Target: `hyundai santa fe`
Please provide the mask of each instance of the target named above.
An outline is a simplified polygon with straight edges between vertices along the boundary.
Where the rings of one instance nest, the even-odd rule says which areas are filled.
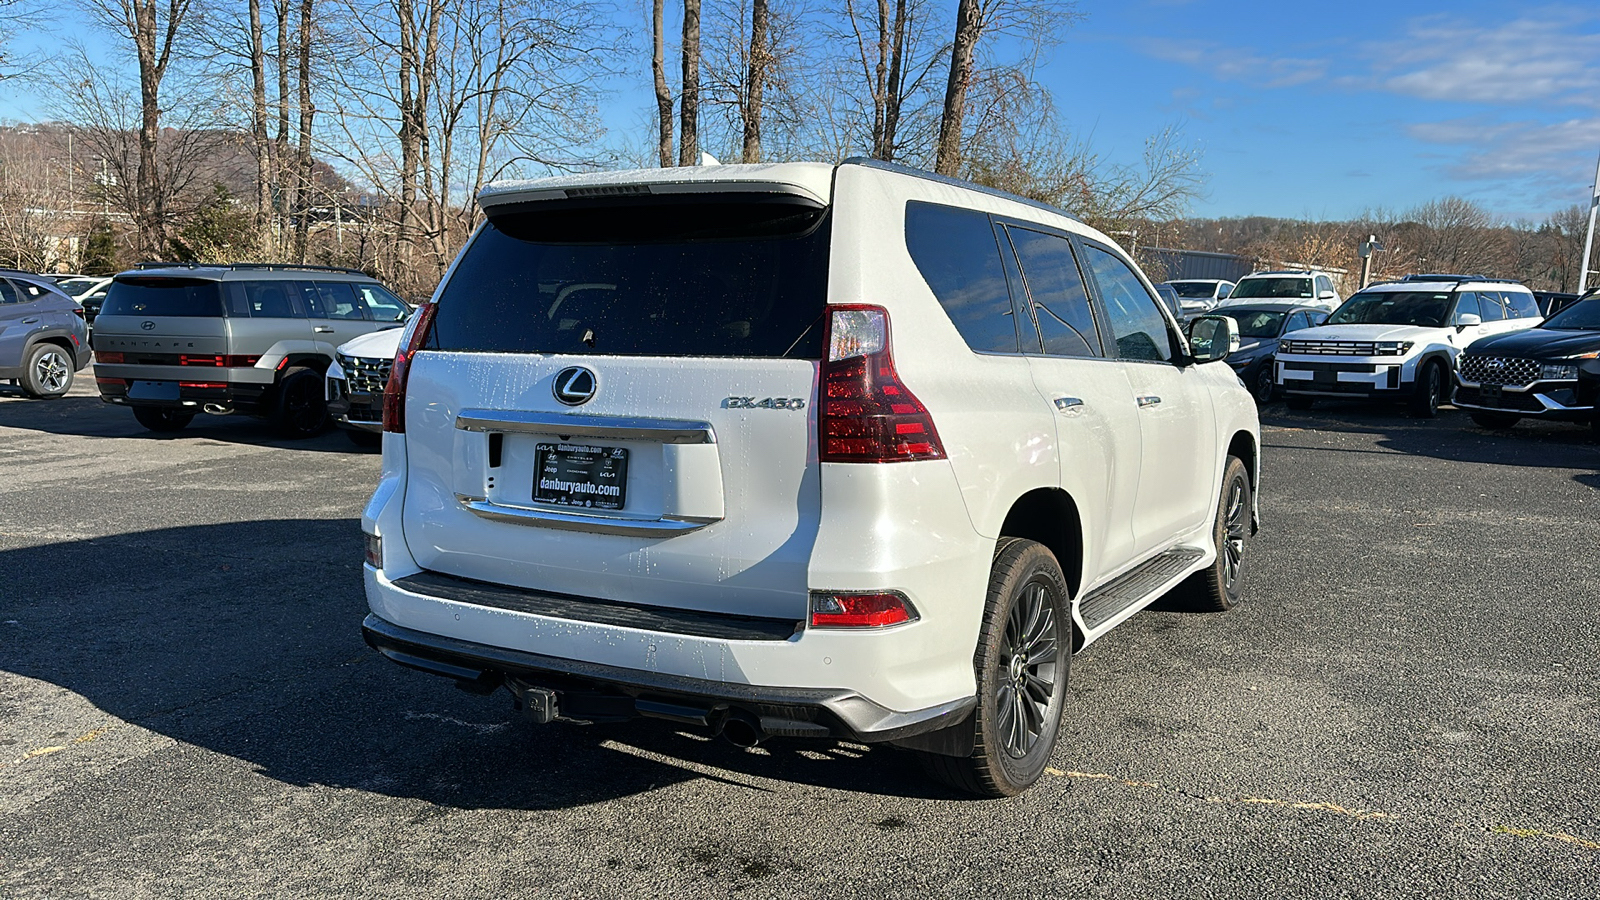
[[[849,161],[619,172],[489,186],[478,198],[486,218],[401,338],[384,397],[382,478],[364,513],[368,643],[394,661],[487,693],[504,686],[531,720],[613,721],[642,715],[707,728],[743,745],[780,736],[886,742],[915,752],[933,776],[977,795],[1014,795],[1038,779],[1055,745],[1072,655],[1174,587],[1204,609],[1223,610],[1241,598],[1245,543],[1254,531],[1259,439],[1255,403],[1224,360],[1239,338],[1233,320],[1201,316],[1185,337],[1142,273],[1110,239],[1051,207],[879,162]]]

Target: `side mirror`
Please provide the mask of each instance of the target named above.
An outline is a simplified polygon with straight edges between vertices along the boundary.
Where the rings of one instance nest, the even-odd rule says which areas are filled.
[[[1228,316],[1202,315],[1193,319],[1188,327],[1192,359],[1198,364],[1224,360],[1240,347],[1240,337],[1236,320]]]
[[[1329,290],[1319,292],[1318,299],[1323,300],[1332,300],[1336,299],[1336,292]]]
[[[1469,313],[1460,313],[1457,317],[1457,323],[1458,331],[1468,327],[1476,327],[1483,323],[1480,315]]]

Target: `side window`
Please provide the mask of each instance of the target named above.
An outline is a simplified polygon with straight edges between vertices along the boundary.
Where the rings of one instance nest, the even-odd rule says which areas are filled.
[[[5,279],[0,279],[0,304],[14,304],[19,302],[18,296],[10,281]]]
[[[356,294],[348,283],[334,282],[317,282],[315,287],[327,318],[350,320],[361,320],[366,318],[365,311]]]
[[[1464,314],[1475,314],[1485,318],[1480,311],[1480,306],[1477,295],[1473,292],[1461,292],[1458,296],[1455,323],[1460,325],[1460,317]]]
[[[297,309],[291,298],[291,292],[296,283],[287,281],[250,281],[242,284],[250,309],[250,316],[264,318],[304,318],[305,314],[302,309]]]
[[[1223,281],[1219,286],[1218,294],[1217,295],[1219,300],[1223,300],[1228,298],[1231,295],[1234,285]]]
[[[905,241],[912,260],[965,342],[973,351],[1017,353],[1019,348],[1012,306],[995,232],[986,213],[911,200],[906,207]]]
[[[1500,321],[1506,318],[1504,310],[1499,300],[1498,294],[1494,292],[1478,292],[1482,320],[1486,323]]]
[[[1141,281],[1125,263],[1105,250],[1092,246],[1085,246],[1085,261],[1094,278],[1100,298],[1109,316],[1108,325],[1117,345],[1119,357],[1126,359],[1157,361],[1170,361],[1172,357],[1171,339],[1164,317]]]
[[[40,299],[46,296],[46,291],[37,285],[26,281],[17,280],[11,283],[17,294],[19,302],[25,303]]]
[[[1536,318],[1540,316],[1536,300],[1530,292],[1518,291],[1504,291],[1503,296],[1507,302],[1507,306],[1515,313],[1516,317],[1525,318]]]
[[[1316,291],[1319,299],[1324,292],[1333,292],[1334,290],[1331,279],[1326,276],[1318,275],[1315,279]]]
[[[224,298],[227,308],[227,313],[230,317],[247,318],[252,316],[252,310],[245,284],[240,282],[223,282],[222,286]]]
[[[1100,340],[1088,297],[1069,241],[1065,238],[1026,229],[1007,226],[1006,230],[1017,253],[1045,353],[1051,355],[1078,357],[1100,356]]]
[[[409,312],[409,307],[393,294],[376,284],[352,285],[360,301],[364,303],[375,321],[384,322],[401,322]]]
[[[1302,311],[1294,313],[1290,316],[1284,328],[1285,333],[1311,327],[1310,318],[1308,313]]]

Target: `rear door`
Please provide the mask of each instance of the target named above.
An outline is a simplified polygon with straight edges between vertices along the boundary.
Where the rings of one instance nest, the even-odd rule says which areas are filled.
[[[27,363],[22,357],[27,335],[38,326],[33,323],[24,324],[25,319],[37,317],[34,303],[22,301],[22,296],[8,279],[0,278],[0,367],[21,367]]]
[[[829,237],[827,208],[808,198],[775,194],[690,195],[577,201],[542,201],[490,214],[442,288],[428,342],[412,363],[406,402],[407,485],[403,516],[404,535],[417,563],[428,570],[560,593],[719,612],[803,618],[808,564],[819,521],[820,491],[813,408],[822,343]]]
[[[336,347],[378,328],[367,312],[365,305],[349,283],[328,281],[303,281],[298,283],[303,301],[308,311],[311,328],[319,350],[332,358]]]

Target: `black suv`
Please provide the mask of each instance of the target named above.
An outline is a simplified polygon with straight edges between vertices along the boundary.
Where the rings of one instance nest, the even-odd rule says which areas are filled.
[[[1596,408],[1600,401],[1600,295],[1592,295],[1562,310],[1534,328],[1488,337],[1475,342],[1457,358],[1455,406],[1469,411],[1474,421],[1486,428],[1509,428],[1525,417],[1588,422],[1600,429]]]

